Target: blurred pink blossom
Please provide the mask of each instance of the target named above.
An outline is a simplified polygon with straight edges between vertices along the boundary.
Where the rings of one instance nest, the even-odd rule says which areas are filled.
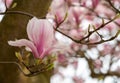
[[[67,1],[67,3],[69,6],[79,4],[79,0],[64,0],[66,3]]]
[[[69,34],[76,39],[80,39],[83,38],[84,33],[82,29],[76,30],[77,29],[74,29],[70,30]]]
[[[106,55],[112,53],[113,49],[112,45],[106,44],[105,44],[103,48],[103,50],[101,50],[102,55]]]
[[[76,69],[78,68],[78,61],[76,60],[72,62],[73,67]]]
[[[8,44],[12,46],[16,46],[20,47],[25,46],[31,49],[32,52],[36,59],[37,58],[44,58],[47,54],[48,56],[48,54],[53,48],[53,39],[54,41],[53,27],[47,20],[43,19],[38,19],[35,17],[33,18],[29,21],[29,22],[27,26],[27,33],[29,40],[25,39],[22,39],[14,41],[8,41]]]
[[[110,18],[114,16],[115,14],[115,12],[114,12],[110,9],[104,5],[103,4],[99,4],[97,8],[95,9],[95,13],[96,12],[101,16]],[[106,12],[106,10],[107,10],[107,11]]]
[[[102,61],[100,59],[96,59],[94,62],[94,64],[95,68],[100,69],[102,66]]]
[[[61,63],[65,63],[67,60],[65,55],[60,53],[58,56],[58,62]]]
[[[60,24],[63,20],[65,16],[65,14],[60,12],[63,12],[59,10],[60,11],[56,11],[55,14],[56,15],[55,22],[58,24]]]
[[[50,11],[49,12],[55,13],[56,10],[59,10],[63,9],[64,11],[64,0],[53,0],[50,7]],[[62,13],[62,12],[61,11],[61,13]]]
[[[80,8],[81,7],[70,7],[69,12],[69,17],[68,15],[69,20],[72,24],[74,21],[77,25],[81,22],[80,17],[80,16],[82,12]]]
[[[105,30],[106,29],[111,32],[114,31],[115,31],[115,30],[117,26],[115,23],[109,23],[109,24],[105,26]],[[118,19],[115,21],[119,24],[118,22],[120,21]]]
[[[92,5],[94,9],[97,5],[98,5],[100,0],[92,0]]]
[[[73,79],[75,83],[84,83],[84,79],[77,77],[79,76],[74,76]]]
[[[116,19],[118,20],[114,20],[120,25],[120,19]]]

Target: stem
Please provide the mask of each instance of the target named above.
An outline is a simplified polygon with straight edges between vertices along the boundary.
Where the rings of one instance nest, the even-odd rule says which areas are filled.
[[[35,16],[29,13],[20,11],[8,11],[0,13],[1,15],[10,14],[19,14],[31,17],[35,17]]]
[[[111,0],[107,0],[108,2],[114,10],[118,13],[120,13],[120,11],[116,8],[115,7],[112,3]]]

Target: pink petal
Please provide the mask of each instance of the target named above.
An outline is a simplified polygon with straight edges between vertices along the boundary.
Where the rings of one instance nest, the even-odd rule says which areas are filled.
[[[27,33],[28,37],[32,42],[34,40],[33,37],[34,32],[33,32],[35,21],[38,19],[34,17],[34,19],[33,17],[30,21],[29,19],[29,23],[27,25]]]
[[[30,41],[26,39],[19,39],[21,40],[12,41],[8,41],[8,44],[12,46],[22,47],[23,46],[29,47],[32,51],[35,57],[38,58],[39,58],[39,53],[38,55],[37,49],[34,44]]]
[[[6,0],[6,4],[8,8],[9,8],[13,1],[14,0]]]
[[[44,48],[42,52],[40,55],[40,57],[41,59],[45,57],[46,56],[46,52]]]
[[[54,40],[53,27],[49,21],[44,19],[38,19],[35,17],[33,18],[29,21],[29,22],[27,26],[27,33],[30,40],[34,43],[37,48],[38,52],[39,50],[39,55],[41,55],[43,51],[43,49],[49,48],[52,44],[53,38]]]
[[[50,39],[50,42],[53,38],[53,34],[54,36],[53,31],[53,27],[49,21],[44,19],[38,19],[35,17],[33,18],[29,21],[29,22],[27,26],[27,33],[30,40],[36,44],[37,44],[41,43],[38,41],[43,41],[47,39],[49,41]]]
[[[54,36],[53,31],[53,26],[46,20],[42,21],[41,22],[40,28],[41,26],[40,30],[39,39],[38,47],[37,47],[39,51],[40,55],[41,54],[41,50],[42,52],[44,48],[45,50],[51,47],[52,47],[53,39],[54,39],[53,34]]]
[[[41,20],[41,24],[40,28],[41,26],[40,31],[41,34],[39,36],[42,43],[44,43],[44,46],[47,47],[51,46],[51,44],[52,44],[54,39],[53,26],[46,20],[42,21]]]
[[[100,0],[92,0],[92,4],[94,8],[95,7],[98,5],[99,1]]]

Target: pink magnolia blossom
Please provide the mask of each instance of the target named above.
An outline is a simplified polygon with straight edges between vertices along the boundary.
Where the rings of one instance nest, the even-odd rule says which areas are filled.
[[[104,55],[106,55],[112,53],[113,49],[113,46],[108,44],[104,44],[104,46],[102,50],[101,49],[101,54]]]
[[[95,68],[100,69],[102,66],[102,61],[100,59],[96,59],[94,62],[94,64]]]
[[[22,39],[14,41],[8,41],[8,44],[12,46],[16,46],[20,47],[25,46],[31,49],[32,52],[35,58],[43,58],[47,55],[52,51],[54,47],[53,46],[54,35],[53,30],[53,26],[51,25],[52,24],[47,21],[49,20],[42,19],[38,19],[35,17],[33,18],[29,21],[29,22],[27,26],[27,33],[29,40],[25,39]]]
[[[75,82],[76,83],[84,83],[84,79],[82,78],[77,77],[79,76],[74,76],[73,79]]]
[[[63,12],[59,10],[60,11],[56,11],[55,13],[56,17],[55,22],[58,24],[62,22],[64,18],[65,14],[60,12]]]
[[[106,17],[110,17],[108,18],[113,17],[115,16],[115,12],[114,12],[110,9],[104,5],[103,4],[99,4],[99,6],[98,4],[95,10],[95,12],[97,12],[100,16],[104,17],[102,16]],[[106,10],[107,10],[107,11],[106,12]]]
[[[101,0],[80,0],[81,6],[85,7],[96,8],[100,1]]]
[[[81,20],[80,21],[80,16],[82,12],[80,8],[81,7],[70,7],[69,12],[69,19],[71,23],[76,22],[74,23],[79,24]]]
[[[71,36],[77,39],[81,39],[82,38],[84,34],[82,29],[80,30],[73,29],[68,33],[72,35]]]
[[[65,55],[60,53],[58,56],[58,61],[59,63],[63,63],[67,62],[66,56]]]
[[[92,0],[92,5],[94,8],[98,5],[100,0]]]
[[[75,5],[79,4],[79,0],[63,0],[68,3],[69,7],[71,5]]]

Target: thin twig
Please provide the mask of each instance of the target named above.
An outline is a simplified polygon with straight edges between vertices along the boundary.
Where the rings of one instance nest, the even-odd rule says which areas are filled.
[[[23,72],[21,65],[16,61],[0,61],[0,64],[13,64],[17,65],[17,66],[22,73],[26,76],[27,76],[27,74]]]
[[[111,0],[107,0],[111,7],[118,13],[120,13],[120,9],[119,11],[112,3]]]
[[[116,36],[113,37],[107,40],[102,40],[98,42],[92,43],[86,43],[85,40],[91,36],[94,32],[96,32],[108,24],[114,21],[116,19],[114,18],[109,21],[103,24],[96,29],[92,31],[89,31],[88,35],[79,40],[73,38],[59,30],[57,26],[57,28],[54,28],[54,30],[69,38],[73,41],[77,43],[89,45],[98,44],[112,40],[116,38]],[[59,26],[60,26],[60,25],[59,24]],[[118,36],[118,35],[117,34],[117,36]],[[83,41],[84,41],[84,42],[83,43]]]
[[[6,9],[7,12],[8,9],[7,4],[7,0],[4,0],[5,5]]]
[[[35,17],[35,16],[29,13],[20,11],[8,11],[0,13],[1,15],[10,14],[18,14],[27,16],[31,17]]]

